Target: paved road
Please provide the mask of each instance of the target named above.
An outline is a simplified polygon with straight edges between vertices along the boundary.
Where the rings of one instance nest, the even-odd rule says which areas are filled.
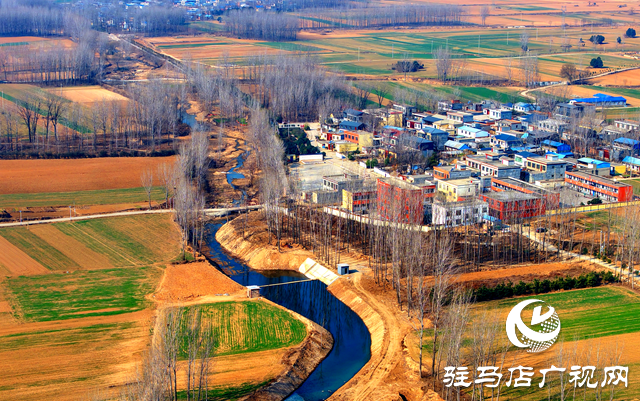
[[[127,211],[101,214],[77,216],[60,218],[37,220],[32,220],[20,222],[16,222],[0,223],[0,227],[9,227],[33,225],[84,220],[100,218],[105,218],[123,216],[127,216],[151,214],[173,213],[174,209],[160,209],[156,210]],[[209,216],[223,216],[229,213],[242,210],[253,210],[261,208],[261,205],[257,205],[253,206],[224,208],[213,208],[204,210],[205,214]]]

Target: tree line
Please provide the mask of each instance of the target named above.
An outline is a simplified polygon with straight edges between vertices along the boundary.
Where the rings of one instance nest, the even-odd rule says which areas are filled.
[[[519,281],[516,285],[510,281],[492,287],[488,287],[484,285],[474,291],[474,298],[479,302],[502,299],[530,294],[541,294],[554,291],[587,288],[600,286],[604,283],[613,283],[620,280],[612,273],[608,271],[606,272],[591,272],[574,277],[569,276],[556,278],[552,280],[546,279],[542,280],[536,279],[530,282]]]
[[[362,29],[377,27],[425,25],[436,26],[443,26],[458,25],[462,23],[463,12],[461,8],[455,5],[443,4],[416,5],[412,4],[401,4],[390,6],[383,6],[375,7],[356,4],[346,4],[341,7],[321,8],[303,11],[302,15],[312,17],[304,20],[304,27],[313,28],[321,28],[334,27],[339,28]]]
[[[298,18],[292,15],[273,12],[259,12],[253,10],[232,10],[224,18],[224,28],[226,33],[234,37],[252,39],[258,39],[270,41],[296,41],[299,30]]]

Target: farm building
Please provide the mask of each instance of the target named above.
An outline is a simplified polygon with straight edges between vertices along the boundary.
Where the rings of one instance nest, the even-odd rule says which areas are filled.
[[[613,96],[600,93],[596,93],[590,98],[576,98],[569,101],[569,104],[581,103],[600,106],[619,107],[625,107],[627,102],[625,97],[617,96]]]

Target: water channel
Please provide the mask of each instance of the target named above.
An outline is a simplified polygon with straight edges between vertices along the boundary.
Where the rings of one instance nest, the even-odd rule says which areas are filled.
[[[210,224],[209,229],[209,256],[218,261],[230,278],[243,285],[263,285],[281,283],[290,284],[261,288],[261,295],[274,302],[298,313],[322,326],[330,332],[334,339],[334,347],[327,356],[303,384],[287,399],[291,401],[317,401],[326,399],[360,370],[370,358],[371,339],[367,328],[359,316],[329,292],[325,284],[319,281],[297,281],[306,280],[306,276],[294,271],[271,271],[259,272],[251,269],[225,254],[215,239],[215,234],[222,224]]]

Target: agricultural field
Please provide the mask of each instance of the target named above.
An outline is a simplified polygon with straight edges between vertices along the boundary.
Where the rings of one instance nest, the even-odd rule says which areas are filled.
[[[89,126],[91,125],[87,120],[94,103],[104,100],[108,102],[112,100],[126,102],[127,98],[106,89],[97,86],[79,87],[74,86],[61,88],[41,88],[37,86],[28,84],[0,84],[0,109],[9,108],[15,110],[17,104],[23,104],[28,100],[37,99],[42,100],[49,96],[64,100],[68,109],[77,108],[77,112],[73,113],[75,117],[61,118],[58,129],[58,134],[63,136],[75,133],[86,134],[90,132]],[[45,133],[45,123],[42,118],[38,125],[38,133]],[[38,112],[41,116],[45,116],[45,110],[41,108]],[[24,130],[26,135],[25,127],[20,127],[19,134]]]
[[[16,209],[34,207],[74,206],[78,208],[89,205],[138,205],[138,207],[146,207],[147,197],[141,185],[140,177],[144,171],[149,170],[157,176],[158,166],[174,164],[175,157],[127,157],[121,158],[66,159],[10,160],[0,160],[0,209]],[[152,201],[159,202],[164,200],[164,191],[157,186],[152,189]],[[157,178],[155,184],[159,184]]]
[[[561,53],[561,57],[595,51],[620,52],[640,49],[640,40],[628,39],[625,45],[614,46],[615,38],[623,34],[623,28],[598,28],[597,33],[604,35],[611,44],[594,48],[588,41],[584,48],[578,44],[580,38],[586,41],[591,33],[579,27],[570,27],[566,31],[556,28],[538,28],[529,26],[525,28],[490,28],[448,29],[370,30],[338,31],[326,33],[302,32],[298,41],[277,43],[205,35],[193,38],[157,38],[147,39],[148,45],[177,58],[184,58],[187,54],[194,60],[199,60],[209,64],[222,62],[222,57],[241,66],[246,57],[258,54],[271,53],[275,50],[286,52],[301,52],[315,55],[323,64],[348,73],[360,73],[374,75],[392,75],[391,64],[403,57],[425,61],[431,59],[433,51],[441,47],[447,47],[458,57],[487,59],[521,54],[520,37],[524,31],[529,35],[529,48],[531,52],[546,54],[560,53],[564,35],[572,46],[569,53]],[[425,70],[411,75],[418,77],[433,77],[433,72],[425,62]],[[618,57],[622,59],[610,65],[616,66],[636,63],[634,59]],[[589,58],[584,65],[588,66]]]
[[[39,193],[32,194],[28,193],[0,195],[0,208],[5,209],[17,209],[38,207],[75,206],[76,210],[80,207],[88,205],[112,205],[139,204],[139,207],[147,207],[147,194],[143,188],[125,188],[121,189],[110,189],[102,190],[82,191]],[[151,194],[151,201],[156,204],[164,200],[165,194],[163,188],[159,187],[153,187]]]
[[[592,352],[591,356],[595,359],[595,353],[599,349],[608,358],[615,348],[624,349],[619,365],[628,366],[630,372],[636,371],[640,364],[640,353],[634,344],[640,329],[640,321],[634,317],[640,312],[640,297],[630,290],[615,286],[600,287],[524,297],[482,303],[477,305],[476,310],[492,310],[498,312],[503,322],[511,308],[517,303],[527,298],[539,299],[555,307],[561,320],[562,330],[558,342],[547,351],[536,354],[523,354],[517,360],[517,364],[539,368],[546,368],[553,364],[561,345],[566,353],[565,360],[570,359],[568,354],[576,349],[584,361],[588,348]],[[617,399],[632,399],[640,394],[640,376],[629,374],[630,383],[627,389],[618,387]],[[517,392],[512,389],[503,389],[504,396],[510,398],[519,395],[528,400],[537,400],[546,395],[544,389],[533,393],[530,389],[538,389],[534,378],[534,385],[526,392]]]
[[[101,388],[107,391],[120,392],[118,387],[134,378],[135,367],[149,343],[154,304],[150,296],[159,285],[166,265],[177,258],[180,252],[180,234],[169,214],[116,217],[115,218],[0,229],[0,324],[0,369],[4,370],[0,382],[0,399],[17,399],[50,398],[69,400],[84,396],[92,388]]]
[[[216,344],[213,374],[210,380],[215,384],[210,394],[225,399],[235,399],[252,391],[267,383],[282,371],[281,360],[287,349],[300,343],[307,335],[305,324],[284,309],[261,300],[249,300],[244,302],[226,301],[189,306],[185,310],[185,315],[197,308],[202,312],[203,325],[211,324]],[[180,359],[186,359],[186,354],[182,354]]]
[[[49,93],[62,97],[72,102],[80,104],[84,106],[91,107],[97,102],[103,101],[119,101],[125,103],[129,101],[129,99],[121,95],[96,85],[92,86],[74,86],[51,89],[47,89]]]
[[[77,46],[74,42],[67,38],[52,38],[28,36],[18,36],[16,37],[0,37],[0,50],[2,47],[19,46],[29,46],[30,49],[36,51],[39,49],[58,48],[62,47],[69,48]]]
[[[494,321],[497,325],[499,338],[496,340],[499,347],[509,343],[504,330],[504,323],[509,312],[516,304],[526,299],[539,299],[556,308],[561,324],[560,336],[555,344],[547,350],[539,353],[528,353],[511,346],[508,350],[502,370],[503,378],[500,392],[501,398],[537,401],[545,400],[549,396],[554,400],[557,390],[557,382],[540,390],[538,385],[542,379],[539,370],[548,368],[552,365],[562,367],[596,365],[601,367],[618,365],[629,366],[629,387],[617,386],[616,399],[636,399],[640,393],[640,377],[632,373],[640,367],[640,353],[635,345],[640,328],[640,323],[635,317],[640,311],[640,296],[627,288],[610,285],[598,287],[511,298],[497,301],[482,302],[475,304],[472,310],[473,322]],[[503,386],[509,375],[508,369],[519,365],[534,368],[536,372],[531,387],[517,388]],[[469,331],[463,340],[462,352],[463,358],[471,357],[472,335]],[[617,363],[613,363],[608,359],[621,350],[621,360]],[[427,352],[431,352],[431,345],[427,342],[424,348]],[[558,362],[559,352],[563,352],[562,362]],[[523,321],[532,315],[525,311]],[[472,366],[464,358],[465,362],[460,366]],[[577,394],[581,400],[583,395],[580,388]],[[593,399],[593,395],[587,395],[587,399]],[[502,357],[498,356],[498,366]],[[627,322],[623,326],[619,322]]]
[[[275,306],[259,301],[257,302],[222,302],[193,306],[186,309],[196,308],[200,309],[203,315],[203,319],[210,321],[212,325],[214,336],[217,340],[216,354],[220,356],[271,350],[298,344],[306,337],[306,326],[300,321],[294,318],[286,311]]]
[[[10,298],[14,300],[14,315],[17,320],[24,322],[34,322],[57,321],[83,317],[116,315],[141,311],[150,305],[145,296],[153,291],[162,272],[159,268],[142,267],[119,269],[108,269],[49,274],[41,276],[21,277],[10,278],[5,284]]]
[[[36,272],[43,272],[37,265],[51,272],[99,269],[118,267],[143,266],[156,263],[168,263],[178,258],[180,251],[180,236],[170,214],[140,215],[59,223],[29,227],[0,228],[0,237],[10,244],[9,248],[17,255],[22,255],[22,264],[33,266]],[[17,276],[21,271],[15,271],[21,263],[5,264],[0,257],[0,270]]]

